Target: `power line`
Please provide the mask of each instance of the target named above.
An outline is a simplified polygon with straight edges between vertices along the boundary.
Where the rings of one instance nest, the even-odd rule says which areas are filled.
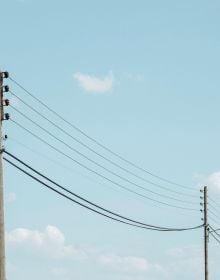
[[[115,190],[111,185],[107,186],[90,176],[82,173],[77,170],[77,171],[73,168],[71,168],[71,167],[61,163],[60,161],[55,160],[52,158],[45,155],[45,153],[42,153],[38,151],[19,141],[15,139],[10,136],[6,139],[12,141],[16,144],[38,156],[49,161],[58,166],[63,168],[66,172],[68,170],[71,175],[73,172],[88,180],[93,182],[103,187],[109,188],[110,187]],[[191,213],[181,213],[177,211],[175,214],[182,216],[188,217],[191,216]],[[139,201],[143,202],[143,200],[138,197],[134,197]],[[159,208],[161,207],[159,206],[158,206],[156,207]],[[165,206],[161,206],[162,207],[164,207]]]
[[[128,179],[124,177],[105,167],[87,156],[74,148],[64,141],[56,136],[52,133],[37,123],[17,109],[13,106],[11,106],[12,108],[26,119],[42,130],[49,135],[59,142],[61,143],[79,155],[89,161],[106,171],[115,176],[126,182],[131,184],[136,187],[145,191],[151,193],[160,197],[166,198],[171,200],[183,203],[196,205],[197,203],[195,202],[183,200],[166,195],[157,193],[157,192],[150,190]]]
[[[57,148],[50,144],[46,141],[40,137],[11,118],[10,120],[19,127],[43,143],[51,148],[57,152],[62,155],[79,165],[85,169],[98,176],[106,180],[123,189],[129,192],[144,198],[148,200],[152,201],[156,203],[162,204],[170,207],[177,208],[189,211],[196,211],[198,212],[200,210],[193,208],[189,208],[175,205],[163,202],[159,200],[154,199],[147,196],[139,193],[128,188],[112,180],[96,171],[92,169],[78,161],[73,158]]]
[[[92,205],[115,216],[118,216],[123,219],[129,220],[133,222],[138,224],[142,224],[142,226],[129,223],[115,218],[107,215],[92,208],[81,203],[81,202],[77,201],[52,187],[48,184],[42,181],[33,175],[26,171],[9,160],[7,158],[3,157],[4,160],[14,167],[33,179],[46,187],[51,190],[71,201],[85,208],[98,214],[114,220],[118,222],[125,223],[125,224],[137,227],[144,228],[149,230],[164,231],[185,231],[197,229],[203,227],[203,225],[195,226],[197,227],[184,228],[180,228],[176,229],[172,228],[167,228],[159,227],[142,223],[127,218],[123,216],[117,214],[111,211],[101,207],[81,197],[61,186],[42,174],[26,164],[20,160],[13,156],[11,156],[27,167],[52,183],[55,184],[64,190]]]
[[[141,167],[127,159],[123,157],[109,148],[104,145],[92,137],[90,136],[79,128],[63,117],[47,105],[33,94],[22,86],[22,85],[15,80],[13,78],[9,77],[10,80],[19,87],[30,96],[38,102],[48,110],[71,127],[102,148],[118,158],[123,161],[141,171],[158,179],[173,185],[179,186],[179,187],[193,191],[195,191],[194,188],[183,185],[167,179],[161,176],[159,176],[142,167]]]
[[[63,168],[66,172],[68,170],[71,175],[72,173],[73,172],[79,175],[84,178],[89,179],[87,180],[92,181],[103,186],[105,186],[105,185],[101,183],[97,180],[93,178],[93,177],[78,171],[78,170],[75,169],[60,162],[60,161],[53,159],[55,158],[49,157],[43,153],[38,150],[34,149],[31,147],[17,140],[10,136],[6,139],[15,143],[15,144],[20,146],[25,149],[32,152],[33,154],[37,155],[37,156],[47,160],[58,166]],[[182,215],[184,215],[183,213]],[[106,187],[107,189],[107,186]]]
[[[220,243],[220,240],[211,232],[209,232],[214,239],[219,243]]]
[[[220,208],[220,204],[218,203],[213,199],[211,199],[213,198],[209,196],[209,199],[214,203],[216,203],[214,204]]]
[[[137,223],[143,225],[151,227],[153,227],[161,229],[172,229],[163,227],[154,226],[140,222],[135,220],[129,219],[114,212],[112,212],[86,199],[69,190],[68,188],[61,185],[56,182],[48,177],[48,176],[43,175],[42,173],[38,171],[34,168],[17,157],[10,153],[5,150],[4,149],[4,153],[5,153],[23,165],[40,176],[47,180],[63,190],[64,190],[70,194],[71,194],[80,199],[98,208],[111,214],[115,215],[119,217],[130,221],[131,222]]]
[[[210,203],[209,202],[209,207],[211,207],[213,211],[215,211],[216,214],[217,212],[220,216],[220,210],[219,210],[214,206]]]
[[[26,106],[38,115],[47,121],[66,135],[81,145],[108,162],[124,171],[133,176],[141,180],[157,187],[164,190],[180,195],[192,197],[196,197],[198,196],[186,193],[185,193],[170,189],[164,186],[162,186],[151,181],[146,179],[143,177],[125,168],[108,158],[99,153],[83,142],[69,133],[61,127],[37,110],[32,106],[25,101],[16,94],[14,92],[10,91],[10,93]],[[22,113],[17,109],[13,106],[11,105],[12,108],[22,115],[27,118],[27,116]]]
[[[216,219],[215,221],[215,217],[214,219],[211,215],[209,215],[209,219],[215,223],[215,224],[220,225],[220,221],[219,223]]]
[[[218,219],[220,220],[220,217],[213,212],[213,211],[209,209],[208,211]]]
[[[217,231],[219,230],[217,229],[218,230],[214,229],[210,224],[209,227],[213,230],[208,232],[214,232],[219,238],[220,236],[220,235]]]

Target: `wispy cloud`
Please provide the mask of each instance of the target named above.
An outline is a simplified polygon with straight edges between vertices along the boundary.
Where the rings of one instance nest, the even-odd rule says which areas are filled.
[[[216,171],[208,175],[207,176],[198,174],[195,176],[197,181],[198,181],[201,186],[207,185],[211,190],[217,193],[220,193],[220,171]]]
[[[32,230],[25,228],[17,228],[6,234],[6,238],[8,245],[19,247],[24,247],[37,252],[43,252],[45,256],[51,257],[57,259],[80,259],[85,258],[86,254],[83,249],[79,249],[71,245],[65,245],[65,238],[62,232],[58,228],[54,226],[48,225],[44,231],[42,232],[36,230]]]
[[[197,246],[191,245],[193,246],[188,246],[182,247],[172,248],[167,251],[167,258],[169,259],[169,263],[165,266],[165,272],[167,276],[167,279],[178,279],[179,275],[183,275],[184,274],[189,279],[193,271],[194,277],[194,279],[199,279],[202,277],[203,259],[202,252],[202,248]]]
[[[73,75],[73,76],[78,82],[81,88],[88,92],[101,93],[105,93],[110,91],[111,90],[112,90],[114,82],[114,76],[112,72],[109,72],[106,76],[102,77],[99,77],[91,75],[85,74],[78,72]]]
[[[153,264],[148,261],[144,258],[137,257],[133,256],[129,256],[109,255],[102,255],[100,258],[100,262],[105,265],[114,268],[120,268],[121,270],[130,271],[148,272],[157,271],[162,271],[162,267],[158,264]]]
[[[27,251],[35,256],[45,257],[51,259],[57,259],[64,262],[68,260],[87,261],[89,260],[111,271],[134,272],[143,273],[162,272],[162,267],[158,264],[149,262],[147,259],[133,255],[122,256],[118,254],[108,254],[95,248],[92,248],[88,246],[79,246],[66,244],[65,237],[61,230],[54,226],[48,225],[43,231],[33,230],[26,228],[17,228],[11,231],[6,234],[6,240],[9,247]],[[53,270],[53,274],[59,274],[65,271],[59,269],[57,270]]]
[[[134,254],[123,255],[119,253],[107,253],[101,249],[93,248],[84,245],[68,244],[62,231],[58,228],[49,224],[43,231],[33,230],[26,228],[17,228],[6,234],[7,245],[9,250],[11,249],[16,252],[36,260],[36,267],[33,267],[33,271],[39,267],[39,263],[49,263],[47,267],[51,277],[42,279],[61,279],[65,280],[76,279],[80,276],[76,272],[76,267],[86,267],[89,269],[94,267],[94,271],[102,271],[102,275],[96,279],[103,279],[104,275],[108,275],[107,279],[124,280],[134,280],[153,279],[167,279],[171,280],[180,279],[182,275],[190,279],[200,279],[202,276],[203,261],[202,254],[202,248],[195,246],[187,246],[175,248],[171,248],[165,252],[161,252],[163,257],[160,261],[160,263],[152,261],[150,259]],[[11,266],[9,268],[11,273],[15,273],[23,271],[23,267],[19,265]],[[217,261],[212,265],[212,269],[216,267],[217,276],[219,272]],[[80,272],[85,279],[88,273],[83,271]],[[216,247],[216,260],[220,257]],[[89,278],[95,279],[93,275]],[[152,255],[149,252],[149,257]]]

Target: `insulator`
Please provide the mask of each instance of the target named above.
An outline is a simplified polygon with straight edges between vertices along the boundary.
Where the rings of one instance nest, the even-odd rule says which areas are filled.
[[[2,78],[7,78],[5,79],[9,78],[9,74],[6,70],[5,72],[2,72]]]
[[[200,208],[200,212],[203,212],[202,208],[201,210]]]
[[[3,116],[6,117],[3,119],[8,120],[10,119],[10,117],[9,113],[7,113]]]
[[[4,140],[7,140],[8,139],[8,135],[5,135],[4,138]]]
[[[9,87],[10,86],[7,85],[3,86],[3,92],[9,92]]]
[[[201,206],[203,206],[203,203],[200,203]]]
[[[203,190],[201,188],[200,191],[201,192],[203,193]]]
[[[202,195],[201,197],[200,195],[200,199],[203,199]]]
[[[10,104],[10,103],[9,99],[5,99],[4,101],[4,105],[7,106],[11,105]]]

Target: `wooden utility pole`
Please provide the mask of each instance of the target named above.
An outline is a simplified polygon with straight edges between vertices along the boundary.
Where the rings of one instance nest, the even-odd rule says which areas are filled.
[[[205,280],[208,280],[208,246],[209,232],[208,219],[207,210],[208,212],[207,203],[207,194],[208,190],[206,185],[204,188],[204,248],[205,264]]]
[[[4,201],[3,180],[3,165],[2,161],[3,147],[2,126],[2,122],[4,118],[3,101],[3,94],[4,90],[3,83],[3,79],[8,77],[8,73],[6,72],[1,72],[0,70],[0,118],[1,116],[0,125],[0,280],[6,280],[5,263],[5,241],[4,220]]]

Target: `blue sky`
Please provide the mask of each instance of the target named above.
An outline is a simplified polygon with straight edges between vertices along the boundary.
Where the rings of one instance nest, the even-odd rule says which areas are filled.
[[[58,1],[8,0],[1,4],[2,33],[0,68],[9,71],[12,77],[64,117],[81,129],[117,153],[158,175],[194,188],[198,198],[194,200],[199,203],[199,188],[205,184],[209,186],[210,197],[220,204],[220,190],[219,143],[220,139],[219,122],[220,83],[219,32],[219,1],[97,1]],[[48,279],[77,280],[97,279],[117,280],[168,279],[201,279],[203,271],[203,230],[180,233],[158,233],[135,229],[106,220],[74,205],[46,190],[5,163],[5,202],[7,275],[10,280]],[[51,150],[9,121],[4,123],[4,130],[9,137],[5,145],[6,149],[61,183],[70,187],[79,194],[108,208],[151,224],[167,226],[191,226],[201,224],[201,213],[165,207],[148,201],[124,191],[92,174]],[[11,90],[24,100],[95,150],[145,178],[173,190],[191,192],[153,178],[127,165],[73,130],[51,114],[8,80]],[[124,176],[128,175],[105,162],[52,127],[10,95],[12,105],[67,142],[75,148]],[[47,141],[104,174],[110,176],[57,142],[16,113],[12,108],[7,108],[12,118],[40,135]],[[220,256],[218,244],[210,237],[210,273],[213,280],[219,279],[220,271],[217,265]],[[147,184],[148,189],[167,195],[166,191]],[[217,228],[220,218],[212,216],[211,224]],[[136,178],[129,176],[130,180],[144,184]],[[137,191],[136,187],[128,185],[132,189]]]

